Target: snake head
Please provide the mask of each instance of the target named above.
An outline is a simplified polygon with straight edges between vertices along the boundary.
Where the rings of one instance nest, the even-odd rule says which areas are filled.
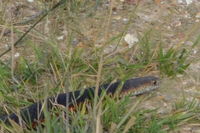
[[[159,88],[160,83],[160,79],[157,77],[151,76],[147,76],[145,77],[141,77],[128,80],[125,82],[121,90],[122,95],[128,95],[135,96],[143,94],[148,92]]]

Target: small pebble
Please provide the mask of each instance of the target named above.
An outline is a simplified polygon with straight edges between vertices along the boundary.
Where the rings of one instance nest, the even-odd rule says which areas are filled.
[[[139,41],[136,34],[126,34],[124,38],[124,39],[128,45],[130,49],[132,46],[133,48],[133,45]]]
[[[17,52],[18,53],[15,53],[14,57],[16,58],[20,56],[21,55]]]
[[[127,18],[123,18],[123,21],[126,22],[129,20]]]
[[[35,1],[33,0],[26,0],[31,3]]]
[[[63,40],[64,38],[63,34],[62,36],[57,37],[57,40]]]

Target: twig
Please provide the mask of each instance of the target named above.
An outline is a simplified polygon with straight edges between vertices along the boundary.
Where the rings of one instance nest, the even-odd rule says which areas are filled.
[[[52,8],[45,12],[44,13],[41,17],[41,18],[36,21],[22,36],[13,44],[15,48],[19,43],[21,40],[22,42],[22,40],[35,26],[47,16],[47,15],[58,7],[66,2],[66,0],[60,0],[57,4],[52,7]],[[8,49],[2,53],[0,54],[0,58],[10,51],[12,49],[10,48]]]

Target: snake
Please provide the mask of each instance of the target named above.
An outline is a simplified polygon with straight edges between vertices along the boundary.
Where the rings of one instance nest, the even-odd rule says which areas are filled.
[[[139,77],[130,79],[123,81],[120,80],[112,83],[108,83],[100,85],[99,86],[98,88],[94,87],[83,89],[78,90],[65,93],[60,93],[54,96],[51,96],[42,101],[39,101],[21,109],[18,113],[13,113],[6,115],[0,116],[0,122],[1,122],[7,125],[13,125],[11,124],[14,120],[14,122],[21,126],[28,125],[32,125],[32,127],[35,127],[39,121],[44,121],[45,118],[43,108],[44,102],[46,102],[48,112],[49,111],[56,105],[61,105],[68,108],[68,109],[73,108],[75,108],[82,103],[86,102],[85,101],[94,99],[95,95],[95,94],[99,97],[103,94],[107,94],[112,96],[118,93],[120,97],[127,96],[136,96],[144,94],[157,89],[159,88],[160,80],[158,77],[152,76],[146,76],[144,77]],[[97,90],[97,93],[95,93],[95,90]]]

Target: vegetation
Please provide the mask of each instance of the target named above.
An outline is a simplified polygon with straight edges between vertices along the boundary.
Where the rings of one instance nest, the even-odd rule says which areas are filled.
[[[112,7],[110,7],[104,12],[108,13],[104,16],[98,16],[98,8],[101,8],[103,1],[86,1],[77,0],[66,3],[64,2],[60,6],[53,10],[45,17],[39,21],[43,27],[36,26],[18,44],[19,50],[24,51],[20,57],[16,59],[12,55],[12,59],[17,63],[9,63],[4,60],[0,66],[0,105],[1,115],[7,113],[16,112],[21,108],[41,99],[44,99],[50,95],[54,95],[59,92],[72,91],[78,89],[83,89],[90,86],[97,86],[102,83],[109,82],[119,79],[124,80],[133,77],[148,75],[153,72],[160,77],[175,77],[179,74],[183,74],[192,62],[189,55],[193,47],[196,47],[199,42],[200,37],[196,38],[192,46],[186,47],[179,45],[175,47],[166,47],[166,45],[162,40],[156,41],[155,36],[159,36],[159,30],[153,29],[147,31],[139,37],[139,42],[129,49],[123,42],[123,38],[126,33],[130,23],[124,26],[124,30],[117,34],[110,35],[109,27],[111,26],[111,21]],[[165,114],[159,113],[160,106],[156,109],[144,109],[140,105],[149,100],[153,95],[145,95],[135,98],[125,97],[121,99],[117,97],[113,98],[107,96],[100,98],[96,104],[90,103],[84,104],[79,107],[76,112],[72,112],[62,107],[57,108],[50,112],[44,112],[47,120],[36,128],[36,130],[29,128],[22,128],[14,123],[12,128],[1,123],[0,131],[7,132],[46,132],[50,133],[59,132],[68,132],[77,133],[106,131],[120,133],[166,133],[171,131],[175,131],[180,127],[190,123],[200,123],[197,117],[200,112],[198,103],[194,100],[191,104],[184,99],[173,104],[172,110]],[[87,37],[87,33],[88,27],[92,27],[94,22],[91,18],[98,20],[97,28],[92,32],[93,38]],[[65,33],[64,29],[67,29],[67,36],[61,41],[57,39],[61,32]],[[48,4],[40,0],[40,2],[45,8],[50,9],[54,3],[49,2]],[[116,43],[115,49],[110,52],[105,52],[108,47]],[[18,37],[23,36],[23,32],[14,27]],[[129,15],[131,20],[134,16],[136,10],[135,7]],[[6,21],[1,21],[1,25],[6,25]],[[3,15],[1,15],[0,20],[4,20]],[[12,24],[6,27],[12,29]],[[48,25],[50,19],[52,24]],[[102,38],[104,39],[97,45]],[[48,27],[46,30],[45,25]]]

